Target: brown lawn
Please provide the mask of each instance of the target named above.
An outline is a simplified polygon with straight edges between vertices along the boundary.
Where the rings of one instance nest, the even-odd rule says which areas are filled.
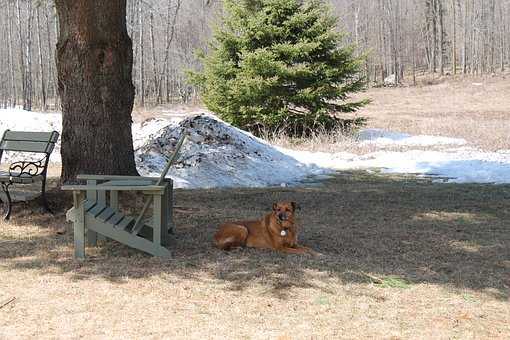
[[[176,231],[173,259],[165,260],[150,257],[112,241],[87,249],[89,256],[83,263],[72,259],[72,234],[63,216],[71,198],[55,189],[49,195],[57,215],[40,214],[35,203],[16,206],[11,223],[0,222],[0,303],[16,299],[0,308],[0,338],[109,338],[264,339],[413,338],[504,339],[510,337],[510,210],[509,206],[510,186],[435,184],[428,181],[402,177],[385,177],[355,172],[340,174],[324,183],[297,188],[210,190],[177,190],[176,195]],[[299,223],[302,227],[302,242],[322,253],[322,257],[290,256],[267,251],[244,249],[226,253],[213,248],[211,238],[218,223],[230,219],[258,217],[269,209],[273,201],[284,199],[300,202]]]

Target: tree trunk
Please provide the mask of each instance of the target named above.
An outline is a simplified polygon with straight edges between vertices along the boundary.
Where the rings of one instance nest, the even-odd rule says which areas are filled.
[[[500,21],[501,19],[500,28],[500,71],[503,72],[505,71],[505,41],[505,17],[503,11],[503,6],[501,2],[499,3]]]
[[[443,10],[443,6],[442,1],[444,0],[436,0],[437,2],[437,9],[439,24],[439,51],[440,75],[444,75],[444,29]]]
[[[61,153],[62,157],[62,181],[74,180],[78,173],[103,174],[136,175],[131,128],[131,114],[134,97],[134,88],[132,82],[132,43],[126,28],[126,0],[55,0],[59,21],[60,33],[57,46],[58,87],[62,102],[62,112],[63,124]]]
[[[26,100],[27,102],[26,94],[27,96],[26,87],[25,62],[24,49],[23,43],[24,39],[22,30],[21,17],[21,9],[20,4],[18,0],[16,2],[16,11],[18,31],[18,37],[20,46],[19,50],[20,54],[20,58],[19,63],[21,76],[22,90],[22,97],[23,107],[26,108]]]
[[[51,33],[49,17],[50,6],[48,2],[45,11],[46,28],[47,40],[47,46],[48,54],[47,58],[48,80],[48,84],[47,82],[48,88],[47,93],[48,97],[54,99],[54,108],[57,109],[57,96],[58,98],[56,87],[56,83],[53,66],[54,66],[54,53],[52,53],[53,48],[52,47],[53,45],[51,39]],[[50,88],[51,90],[51,97],[50,96]]]
[[[154,85],[153,90],[154,88],[153,94],[156,99],[156,103],[160,105],[158,94],[157,96],[159,84],[158,86],[158,82],[157,59],[156,54],[155,44],[154,31],[154,16],[152,11],[151,9],[150,16],[150,34],[152,55],[153,87]]]
[[[45,112],[47,108],[46,103],[46,82],[43,64],[42,48],[41,37],[41,32],[42,30],[40,24],[40,19],[39,6],[37,6],[36,9],[37,36],[38,54],[40,84],[41,104],[41,109]]]
[[[171,0],[168,1],[167,16],[167,20],[165,40],[166,40],[165,56],[163,62],[163,71],[161,74],[159,82],[159,91],[158,95],[159,101],[161,101],[162,93],[161,94],[162,89],[163,77],[165,77],[166,95],[165,99],[168,104],[169,100],[169,57],[170,47],[174,37],[175,32],[175,28],[181,4],[181,0],[177,0],[176,7],[172,20],[170,20],[171,6]]]
[[[140,1],[138,10],[139,28],[139,65],[138,63],[139,68],[139,72],[138,95],[140,100],[140,104],[143,108],[145,105],[145,76],[144,71],[145,73],[144,60],[144,27],[145,23],[143,20],[142,1]]]
[[[496,40],[495,36],[496,34],[496,30],[495,9],[496,3],[495,5],[495,0],[491,0],[491,20],[490,41],[490,67],[491,73],[495,73],[495,46]]]
[[[469,5],[468,1],[464,2],[464,16],[463,23],[464,27],[463,42],[463,47],[462,54],[463,62],[462,66],[463,70],[463,74],[467,74],[467,51],[468,31],[468,3]]]
[[[33,88],[32,65],[32,23],[33,17],[32,4],[31,0],[26,3],[27,7],[28,19],[27,26],[27,30],[26,59],[27,63],[26,68],[26,83],[27,101],[25,106],[25,110],[31,111],[33,102]]]
[[[392,36],[393,36],[392,42],[393,54],[393,66],[395,77],[395,85],[397,86],[400,82],[400,76],[398,60],[398,55],[399,49],[397,43],[398,45],[398,27],[399,7],[399,3],[400,2],[396,1],[393,9],[394,13],[393,24]]]
[[[7,13],[7,33],[8,37],[7,39],[8,47],[9,68],[11,88],[12,88],[11,105],[14,108],[17,104],[17,87],[15,77],[13,50],[12,28],[11,24],[12,22],[11,17],[10,6],[11,6],[9,2],[6,3]]]
[[[456,1],[458,0],[452,0],[452,14],[453,18],[452,33],[452,74],[456,75],[457,66],[456,45],[457,38],[456,35],[456,22],[457,24],[456,15],[456,5],[457,7]]]

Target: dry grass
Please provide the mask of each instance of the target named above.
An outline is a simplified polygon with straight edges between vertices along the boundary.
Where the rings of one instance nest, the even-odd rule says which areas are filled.
[[[463,138],[485,150],[510,149],[510,95],[510,83],[506,76],[481,78],[456,78],[450,77],[440,80],[436,80],[432,85],[398,88],[383,88],[371,89],[366,95],[374,101],[360,112],[358,114],[369,118],[369,126],[374,127],[405,132],[413,134],[427,134]],[[421,78],[421,82],[428,81]]]
[[[355,115],[369,118],[367,127],[404,132],[415,135],[422,134],[464,138],[472,145],[488,151],[510,149],[510,83],[508,75],[482,78],[460,78],[448,77],[441,79],[426,77],[418,78],[419,86],[413,87],[408,86],[396,88],[373,88],[366,92],[356,95],[356,99],[369,98],[373,101]],[[294,140],[279,136],[267,136],[270,140],[278,145],[297,149],[332,152],[343,151],[361,154],[375,151],[374,146],[357,144],[353,136],[343,136],[339,133],[320,133],[307,140]]]
[[[89,257],[84,263],[72,259],[72,233],[56,233],[69,225],[64,220],[64,213],[71,201],[69,195],[52,190],[50,198],[57,211],[56,216],[39,214],[34,202],[16,207],[12,223],[0,222],[0,302],[16,296],[14,301],[0,309],[0,338],[229,338],[242,339],[433,338],[509,338],[510,331],[509,275],[510,271],[509,186],[460,185],[438,184],[402,177],[382,177],[353,172],[339,175],[320,185],[298,188],[223,190],[177,190],[176,237],[173,260],[163,260],[150,257],[114,242],[88,249]],[[259,216],[268,210],[273,200],[294,199],[304,207],[299,214],[303,243],[321,252],[324,256],[317,258],[281,255],[270,251],[242,250],[226,253],[212,248],[211,238],[217,224],[225,220]]]

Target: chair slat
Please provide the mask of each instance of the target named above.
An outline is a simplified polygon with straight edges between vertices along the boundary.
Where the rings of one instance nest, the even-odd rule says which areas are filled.
[[[8,151],[19,151],[28,152],[43,153],[47,153],[53,149],[48,146],[49,142],[33,141],[27,141],[7,140],[3,140],[0,144],[0,149]]]
[[[123,213],[119,212],[117,212],[107,221],[115,226],[122,220],[125,215]]]
[[[134,222],[134,218],[127,216],[125,216],[116,226],[116,228],[125,230],[126,229]]]
[[[100,220],[104,222],[111,218],[115,213],[115,211],[109,207],[108,207],[102,211],[97,217]]]
[[[96,202],[95,201],[87,200],[84,204],[84,208],[86,212],[87,212],[96,205]]]
[[[106,207],[105,205],[97,204],[96,205],[96,206],[89,210],[88,213],[92,215],[93,217],[97,217]]]

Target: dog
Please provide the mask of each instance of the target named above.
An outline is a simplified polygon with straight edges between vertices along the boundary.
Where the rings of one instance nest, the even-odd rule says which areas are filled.
[[[226,250],[239,247],[249,247],[267,249],[271,249],[292,254],[306,254],[317,255],[319,254],[307,247],[301,246],[297,244],[297,227],[294,221],[295,210],[299,208],[295,202],[279,202],[273,204],[272,212],[267,214],[259,220],[238,221],[225,223],[220,225],[218,230],[214,236],[214,243],[219,249]]]

